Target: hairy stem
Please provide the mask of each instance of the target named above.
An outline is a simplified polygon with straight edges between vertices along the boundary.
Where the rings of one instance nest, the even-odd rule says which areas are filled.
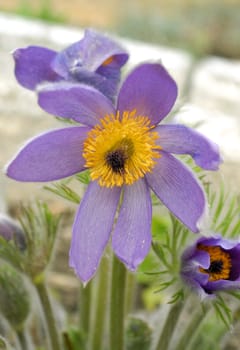
[[[192,343],[192,342],[197,334],[200,327],[209,310],[210,309],[205,310],[205,311],[201,308],[199,308],[190,320],[178,342],[176,346],[176,349],[182,349],[187,350]]]
[[[167,350],[171,340],[175,327],[177,323],[184,304],[183,304],[182,300],[174,303],[170,311],[169,312],[164,325],[158,341],[157,343],[156,350]]]
[[[127,271],[126,282],[126,290],[125,295],[126,293],[125,300],[125,313],[127,314],[131,312],[134,306],[134,301],[136,290],[136,280],[135,275],[131,272]]]
[[[104,345],[104,334],[106,318],[108,310],[109,293],[108,292],[110,282],[109,279],[110,275],[109,270],[109,259],[106,255],[102,259],[99,269],[99,273],[98,280],[96,298],[95,313],[95,317],[92,323],[91,328],[91,333],[92,343],[91,350],[101,350]]]
[[[26,331],[22,328],[16,332],[19,342],[20,346],[21,344],[21,349],[23,350],[27,350],[29,349],[29,345],[27,336]]]
[[[110,349],[119,350],[124,350],[124,321],[125,299],[125,289],[126,271],[125,266],[113,255],[112,278],[111,292],[110,309]]]
[[[60,339],[59,334],[57,330],[57,326],[52,307],[47,288],[43,279],[37,283],[35,285],[39,298],[41,303],[45,318],[47,329],[52,350],[61,350]]]
[[[89,332],[90,323],[91,305],[92,284],[94,282],[90,281],[87,285],[86,287],[81,286],[79,302],[80,320],[80,330],[83,331],[86,336],[88,336]]]

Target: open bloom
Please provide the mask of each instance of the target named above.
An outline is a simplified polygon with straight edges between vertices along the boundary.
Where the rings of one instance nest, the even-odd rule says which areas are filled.
[[[41,83],[46,82],[54,82],[64,80],[85,83],[94,86],[111,99],[115,96],[117,87],[120,79],[120,69],[125,64],[128,59],[128,55],[124,49],[108,37],[91,29],[86,29],[83,39],[73,44],[62,51],[58,52],[44,47],[36,46],[29,46],[25,48],[21,48],[14,51],[13,55],[15,62],[15,75],[19,83],[26,88],[33,90]]]
[[[240,288],[240,243],[232,240],[223,239],[220,235],[213,237],[202,237],[195,242],[192,246],[187,248],[182,257],[182,263],[181,274],[183,279],[187,285],[199,294],[202,298],[213,294],[218,291],[236,289]]]
[[[20,181],[52,181],[72,175],[88,168],[92,179],[78,209],[73,227],[73,234],[70,252],[70,264],[83,281],[89,281],[97,268],[100,258],[112,232],[112,244],[114,252],[129,269],[134,270],[147,254],[151,243],[151,202],[150,189],[152,189],[165,205],[186,225],[194,232],[198,232],[200,222],[206,210],[206,202],[203,189],[192,171],[170,153],[190,154],[203,169],[216,170],[220,160],[217,146],[195,131],[180,125],[157,125],[171,110],[177,95],[177,85],[161,64],[145,64],[139,66],[132,71],[123,83],[119,92],[116,109],[107,98],[98,91],[86,85],[52,84],[39,91],[39,103],[42,108],[55,115],[77,121],[86,126],[74,126],[45,133],[30,141],[7,167],[7,176]],[[119,205],[119,214],[114,227],[114,218]]]

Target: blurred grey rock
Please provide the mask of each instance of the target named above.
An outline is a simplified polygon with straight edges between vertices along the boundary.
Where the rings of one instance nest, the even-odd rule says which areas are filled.
[[[240,105],[240,60],[229,60],[218,57],[208,57],[198,63],[194,72],[192,79],[192,88],[190,94],[190,99],[192,103],[195,103],[203,107],[215,108],[222,112],[228,114],[239,115]]]

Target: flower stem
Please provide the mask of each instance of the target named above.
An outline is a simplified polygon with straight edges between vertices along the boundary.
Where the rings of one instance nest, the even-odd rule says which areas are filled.
[[[29,348],[29,347],[26,331],[22,328],[20,329],[16,332],[19,342],[20,346],[21,344],[21,349],[24,350],[28,350]]]
[[[125,289],[126,271],[125,266],[113,255],[112,278],[111,292],[110,309],[110,349],[119,350],[124,350],[124,319],[125,301],[124,302],[125,295]]]
[[[157,350],[167,350],[173,335],[174,329],[177,323],[184,304],[182,301],[179,301],[174,303],[170,311],[169,312],[163,328],[161,334],[160,332],[160,337],[157,344],[156,349]]]
[[[203,320],[207,314],[209,310],[210,309],[205,310],[205,311],[201,308],[200,307],[197,311],[190,320],[190,321],[185,329],[185,330],[180,338],[176,347],[174,348],[178,349],[182,349],[187,350],[192,343],[192,342],[197,334],[201,324]]]
[[[54,315],[47,288],[43,278],[43,280],[38,281],[35,285],[44,313],[45,318],[50,342],[52,350],[61,350],[61,348],[59,336],[57,329],[56,321],[55,320]]]
[[[94,319],[91,325],[91,330],[90,335],[92,339],[92,343],[91,350],[101,350],[105,344],[103,342],[104,338],[104,334],[106,318],[108,308],[109,294],[108,296],[109,278],[110,277],[109,270],[109,259],[107,256],[103,256],[99,269],[99,273],[98,280],[96,297],[95,312]]]
[[[94,282],[90,281],[86,286],[86,287],[81,286],[79,302],[80,318],[80,330],[84,332],[85,335],[88,339],[89,331],[90,320],[91,306],[92,284]]]
[[[126,278],[126,282],[125,303],[125,314],[127,314],[131,312],[134,307],[134,302],[136,291],[136,280],[135,276],[132,272],[128,271],[127,270]]]

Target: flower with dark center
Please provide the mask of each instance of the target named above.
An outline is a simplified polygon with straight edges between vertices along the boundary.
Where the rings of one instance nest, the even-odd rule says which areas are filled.
[[[19,48],[14,51],[13,56],[15,63],[15,75],[19,83],[27,89],[34,90],[39,84],[47,82],[69,81],[77,83],[84,83],[93,86],[102,92],[111,99],[115,97],[120,77],[120,73],[121,67],[128,61],[128,54],[122,47],[109,37],[92,29],[86,29],[83,39],[71,45],[65,49],[59,52],[40,46],[29,46],[25,48]]]
[[[211,295],[218,291],[223,290],[240,289],[240,243],[232,240],[223,239],[221,236],[216,236],[209,238],[200,238],[195,244],[188,248],[187,248],[182,257],[182,263],[181,274],[184,281],[202,297]]]
[[[70,263],[82,281],[87,282],[94,274],[111,235],[113,249],[118,258],[131,270],[135,270],[145,257],[151,247],[151,224],[152,210],[150,189],[154,191],[165,206],[193,232],[198,232],[206,213],[207,204],[202,186],[192,171],[172,154],[190,154],[197,164],[204,169],[216,170],[221,160],[217,146],[196,131],[182,125],[159,125],[160,121],[168,114],[175,102],[177,95],[177,87],[175,82],[161,64],[146,64],[139,65],[131,72],[121,86],[118,96],[116,107],[100,92],[89,86],[66,83],[50,84],[39,90],[39,105],[48,112],[63,118],[72,119],[84,125],[74,126],[48,132],[37,137],[26,144],[8,166],[6,171],[8,176],[19,181],[35,182],[44,181],[52,181],[73,175],[89,168],[92,180],[82,200],[73,225],[73,235],[70,252]],[[115,226],[115,217],[121,196],[121,204]]]

